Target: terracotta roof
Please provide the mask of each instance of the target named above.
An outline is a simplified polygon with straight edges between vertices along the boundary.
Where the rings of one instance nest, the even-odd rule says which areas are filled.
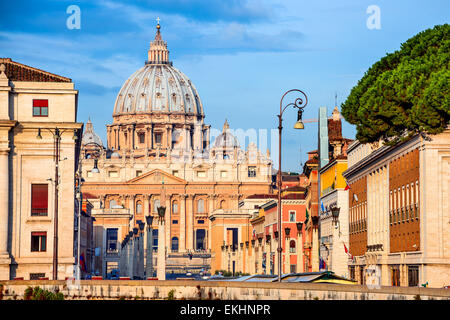
[[[5,69],[5,73],[8,79],[12,81],[21,81],[44,82],[72,82],[71,79],[54,74],[35,68],[14,61],[10,58],[0,58],[0,65],[4,63]]]
[[[282,189],[283,193],[285,191],[291,192],[292,191],[303,191],[303,193],[306,189],[304,187],[298,186],[291,186],[293,187],[288,187],[284,189]]]
[[[278,195],[276,194],[254,194],[256,195],[251,195],[246,198],[247,199],[278,199]],[[289,194],[282,196],[282,200],[289,199],[305,199],[305,195],[302,193],[291,193],[293,194]]]

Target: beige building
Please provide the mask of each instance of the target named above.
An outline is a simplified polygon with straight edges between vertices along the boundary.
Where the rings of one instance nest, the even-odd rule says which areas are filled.
[[[77,158],[74,136],[82,127],[82,123],[76,123],[77,105],[77,92],[74,88],[74,84],[70,79],[24,65],[7,58],[0,58],[0,254],[0,279],[22,278],[27,279],[47,278],[52,279],[55,211],[55,204],[58,203],[58,279],[73,276],[74,254],[74,174]],[[55,203],[55,142],[54,136],[57,127],[60,133],[58,141],[60,148],[58,201]]]
[[[405,142],[389,147],[380,143],[360,144],[357,140],[348,147],[348,168],[344,173],[350,186],[349,195],[349,250],[354,259],[349,259],[349,272],[351,277],[364,284],[368,276],[379,275],[382,285],[407,286],[419,286],[423,284],[432,287],[441,287],[450,285],[450,129],[440,134],[431,136],[429,141],[418,135]]]
[[[157,215],[157,206],[166,206],[165,241],[170,260],[167,264],[169,270],[181,272],[198,260],[195,255],[191,261],[186,253],[195,251],[214,255],[211,249],[219,246],[214,243],[222,243],[223,239],[215,239],[212,233],[209,217],[213,211],[218,209],[229,210],[237,209],[240,201],[250,194],[271,192],[272,164],[269,154],[262,154],[252,142],[245,151],[241,148],[238,140],[232,133],[227,120],[211,145],[210,126],[204,123],[205,113],[200,97],[195,87],[188,77],[174,67],[170,61],[166,43],[162,39],[158,24],[155,39],[151,42],[146,64],[130,76],[119,91],[114,107],[112,124],[107,126],[107,145],[104,146],[89,124],[83,139],[83,145],[90,145],[84,156],[82,165],[85,181],[82,187],[83,194],[94,206],[92,213],[95,218],[95,246],[101,248],[96,269],[103,277],[119,266],[119,244],[140,219],[144,223],[146,215]],[[160,195],[163,182],[166,190],[166,203],[160,203]],[[157,219],[154,219],[154,249],[159,237],[157,230]],[[202,264],[194,267],[208,268],[210,256]]]

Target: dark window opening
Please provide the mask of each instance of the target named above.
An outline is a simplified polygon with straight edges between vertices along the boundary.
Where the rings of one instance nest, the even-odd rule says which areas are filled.
[[[413,287],[417,287],[419,283],[419,267],[417,266],[408,266],[408,286]]]
[[[46,250],[46,232],[32,232],[31,235],[31,251],[34,252],[45,252]]]
[[[107,252],[110,253],[117,252],[118,250],[117,244],[118,234],[118,229],[116,228],[112,229],[107,229],[106,241],[107,245]]]

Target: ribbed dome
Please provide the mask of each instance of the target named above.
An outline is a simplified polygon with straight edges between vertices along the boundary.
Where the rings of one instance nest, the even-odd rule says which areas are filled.
[[[203,115],[202,105],[197,91],[187,76],[169,64],[147,64],[134,73],[123,85],[116,100],[113,115],[158,112],[171,112],[192,113],[198,115]]]
[[[201,101],[197,91],[187,76],[172,66],[172,64],[169,60],[169,53],[166,42],[161,39],[160,26],[158,23],[155,39],[151,42],[147,60],[145,66],[141,68],[128,78],[122,87],[116,100],[113,115],[144,113],[163,113],[174,112],[187,113],[197,115],[204,115]]]
[[[239,143],[237,138],[232,134],[231,134],[227,120],[226,120],[223,127],[223,131],[215,140],[214,144],[214,148],[230,148],[239,147]]]

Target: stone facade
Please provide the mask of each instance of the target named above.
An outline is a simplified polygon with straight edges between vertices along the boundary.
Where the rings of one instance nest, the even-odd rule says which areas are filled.
[[[73,138],[77,136],[83,124],[76,122],[78,92],[74,88],[74,84],[70,79],[21,64],[10,59],[0,59],[0,192],[1,196],[0,205],[0,279],[25,278],[52,278],[55,211],[55,143],[54,134],[57,127],[60,131],[60,147],[58,205],[58,278],[73,276],[74,254],[73,248],[74,240],[74,173],[77,159],[76,142]],[[36,208],[35,191],[41,189],[40,205]]]
[[[349,201],[350,254],[355,257],[349,265],[350,271],[360,283],[365,283],[367,269],[379,271],[382,285],[413,286],[424,284],[433,287],[442,287],[449,284],[450,274],[450,257],[449,253],[450,233],[448,226],[450,210],[449,206],[450,142],[450,129],[440,134],[433,135],[427,140],[418,135],[405,142],[392,146],[388,146],[378,143],[361,145],[357,140],[349,148],[349,168],[344,174],[350,184]]]
[[[199,251],[209,253],[213,256],[221,252],[213,252],[211,223],[209,218],[215,210],[238,210],[240,201],[254,193],[270,193],[272,186],[272,164],[269,153],[263,155],[252,142],[245,151],[240,147],[238,139],[233,135],[227,121],[211,145],[210,140],[210,126],[204,123],[204,109],[197,91],[191,81],[181,72],[173,67],[168,58],[167,44],[162,40],[158,24],[155,40],[151,43],[147,63],[126,81],[119,93],[114,107],[113,124],[107,126],[107,144],[105,148],[92,130],[85,133],[88,138],[83,139],[85,150],[82,163],[84,182],[82,192],[94,205],[96,244],[101,250],[102,259],[98,258],[97,268],[101,275],[106,276],[107,263],[118,264],[118,252],[107,252],[106,245],[108,229],[117,229],[117,242],[121,241],[140,221],[145,222],[145,216],[156,215],[158,205],[166,207],[164,236],[168,254],[172,257],[174,271],[190,264],[195,260],[189,260],[186,253]],[[166,203],[160,203],[162,183],[166,191]],[[158,237],[156,220],[154,218],[155,242]]]

